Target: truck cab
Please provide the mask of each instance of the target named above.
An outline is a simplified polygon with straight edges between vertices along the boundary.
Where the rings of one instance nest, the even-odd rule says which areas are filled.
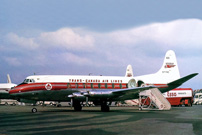
[[[194,103],[195,105],[202,104],[202,93],[196,93],[194,97]]]

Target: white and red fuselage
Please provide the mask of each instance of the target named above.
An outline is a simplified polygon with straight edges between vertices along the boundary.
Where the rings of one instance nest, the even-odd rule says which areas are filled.
[[[80,92],[80,93],[89,91],[90,90],[102,91],[112,89],[123,89],[135,87],[140,87],[141,85],[148,86],[157,86],[162,90],[168,90],[165,88],[168,88],[167,83],[160,83],[146,82],[144,81],[144,77],[140,76],[141,77],[133,77],[101,76],[81,76],[61,75],[41,75],[37,76],[30,76],[25,79],[23,83],[17,86],[13,89],[10,92],[10,94],[21,97],[26,98],[29,96],[29,99],[36,100],[49,101],[47,100],[67,101],[71,101],[69,100],[71,99],[64,95],[69,95],[76,92]],[[138,96],[138,94],[134,94],[133,98]],[[144,76],[147,78],[150,76]]]

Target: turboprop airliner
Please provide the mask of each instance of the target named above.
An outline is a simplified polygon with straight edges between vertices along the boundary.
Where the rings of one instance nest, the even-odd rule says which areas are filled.
[[[181,78],[179,72],[176,57],[174,51],[171,50],[166,53],[165,58],[163,64],[161,68],[157,73],[146,75],[133,77],[132,73],[123,77],[113,76],[96,76],[62,75],[39,75],[29,76],[20,84],[8,92],[13,96],[19,101],[22,102],[36,103],[38,101],[71,101],[75,111],[81,111],[82,109],[81,102],[86,102],[90,101],[97,105],[101,105],[101,111],[109,111],[110,109],[108,103],[114,101],[122,101],[130,99],[134,99],[138,98],[139,92],[150,89],[156,87],[163,93],[179,86],[183,83],[197,75],[198,73],[191,74]],[[33,108],[31,112],[37,112],[37,108]]]
[[[18,85],[13,83],[12,84],[9,74],[7,74],[7,83],[0,83],[0,99],[11,99],[12,98],[10,94],[9,93],[9,92],[11,89],[12,88]]]

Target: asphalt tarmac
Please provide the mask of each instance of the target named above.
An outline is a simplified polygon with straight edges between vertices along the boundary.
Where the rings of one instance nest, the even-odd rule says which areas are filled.
[[[201,115],[202,105],[196,105],[192,107],[175,107],[168,111],[139,111],[137,107],[111,107],[111,112],[100,112],[100,107],[84,107],[82,112],[75,112],[69,107],[51,107],[53,106],[41,107],[42,106],[37,107],[38,111],[37,113],[31,113],[32,106],[0,106],[0,135],[50,135],[58,135],[56,134],[65,135],[65,134],[72,135],[134,135],[138,134],[143,135],[147,134],[152,135],[198,135],[202,134],[202,113]]]

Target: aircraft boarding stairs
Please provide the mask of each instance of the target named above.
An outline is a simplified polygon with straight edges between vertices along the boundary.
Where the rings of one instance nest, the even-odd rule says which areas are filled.
[[[159,90],[158,88],[151,88],[153,89],[146,90],[139,93],[139,110],[170,110],[171,108],[171,106],[167,99],[165,98]]]

